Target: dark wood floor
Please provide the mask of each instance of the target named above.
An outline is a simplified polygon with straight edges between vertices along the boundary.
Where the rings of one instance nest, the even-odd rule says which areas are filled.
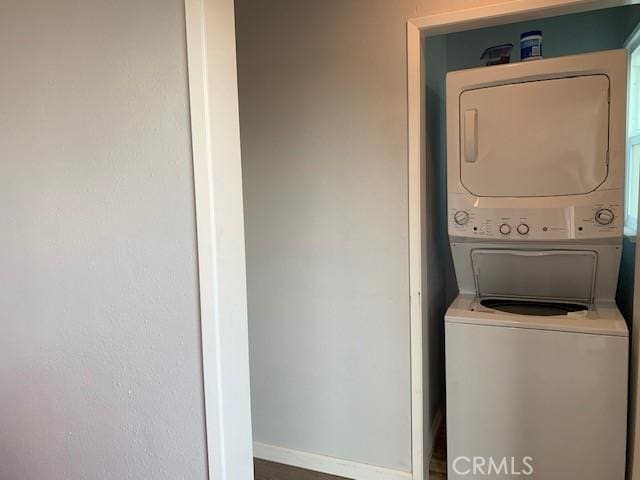
[[[258,459],[254,459],[254,464],[255,480],[349,480],[342,477],[338,477],[308,470]],[[446,480],[446,429],[443,423],[438,432],[434,449],[429,468],[429,480]]]
[[[429,467],[429,480],[445,480],[446,478],[447,465],[446,438],[446,427],[444,421],[440,426],[436,436],[436,439],[432,456]]]
[[[349,480],[342,477],[338,477],[290,466],[280,464],[258,459],[254,459],[254,466],[255,480]]]

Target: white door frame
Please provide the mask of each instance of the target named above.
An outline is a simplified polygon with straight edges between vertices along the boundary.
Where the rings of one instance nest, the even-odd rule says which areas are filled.
[[[185,0],[187,48],[198,255],[204,400],[208,462],[208,476],[210,480],[253,480],[252,437],[251,426],[244,228],[236,60],[234,6],[233,0]]]
[[[629,404],[629,428],[627,452],[627,480],[640,480],[640,420],[638,416],[640,403],[639,377],[640,331],[640,255],[637,250],[637,234],[640,221],[636,225],[636,238],[634,242],[636,246],[635,265],[634,263],[635,276],[632,323],[631,332],[630,378],[629,387],[630,391]],[[629,52],[629,57],[631,60],[631,54],[640,44],[640,22],[630,35],[625,43],[625,47]],[[627,158],[629,154],[629,143],[627,143]]]
[[[426,135],[428,127],[425,114],[426,104],[426,64],[424,56],[423,41],[426,37],[529,20],[639,3],[640,0],[512,0],[501,3],[420,17],[409,20],[407,26],[408,163],[409,212],[410,297],[412,432],[412,462],[413,480],[429,480],[428,464],[430,452],[424,452],[424,421],[430,423],[432,419],[423,419],[423,388],[427,388],[423,381],[423,299],[427,297],[426,274],[423,270],[422,263],[430,246],[423,236],[423,230],[426,220],[425,204],[426,192]],[[632,371],[637,371],[637,365],[631,365]],[[638,352],[634,352],[633,358],[638,358]],[[638,255],[636,265],[640,266]]]

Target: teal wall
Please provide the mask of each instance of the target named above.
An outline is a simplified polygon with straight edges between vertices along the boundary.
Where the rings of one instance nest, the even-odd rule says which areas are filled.
[[[633,304],[635,261],[636,246],[635,241],[626,236],[623,241],[623,249],[622,258],[618,282],[616,301],[629,326],[632,324]]]
[[[448,71],[482,66],[484,63],[479,58],[486,47],[512,42],[514,46],[511,57],[512,63],[520,60],[519,39],[521,33],[531,30],[543,30],[543,56],[547,58],[621,48],[640,17],[640,6],[628,6],[551,18],[456,33],[446,35]]]

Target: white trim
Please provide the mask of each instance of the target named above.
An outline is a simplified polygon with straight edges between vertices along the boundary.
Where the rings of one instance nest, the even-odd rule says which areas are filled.
[[[512,0],[494,4],[452,11],[415,18],[410,20],[424,35],[431,36],[524,21],[529,20],[562,15],[631,4],[639,3],[635,0]]]
[[[630,171],[632,167],[631,157],[632,147],[640,144],[640,135],[638,125],[634,125],[637,121],[630,122],[631,115],[630,109],[633,104],[638,102],[637,94],[631,87],[632,72],[631,67],[631,61],[633,52],[640,47],[640,23],[638,23],[627,39],[624,45],[628,52],[629,60],[627,83],[627,106],[626,110],[627,120],[627,130],[625,133],[626,137],[625,168],[625,218],[624,235],[630,239],[634,244],[636,240],[638,220],[639,219],[628,214],[631,192],[629,188],[630,177],[631,179]],[[635,128],[634,134],[630,136],[631,132],[632,124]],[[639,112],[634,112],[636,119]]]
[[[629,35],[624,44],[624,48],[631,52],[637,48],[640,44],[640,22],[635,27],[631,34]]]
[[[410,19],[407,26],[408,157],[409,211],[409,248],[411,351],[412,438],[412,460],[413,480],[429,480],[428,466],[424,461],[423,389],[422,300],[428,287],[423,281],[422,260],[429,246],[423,243],[422,233],[426,214],[423,210],[426,179],[425,137],[426,129],[424,112],[426,79],[422,40],[426,37],[535,19],[640,3],[640,0],[512,0],[505,2],[436,14]]]
[[[204,399],[209,480],[249,480],[253,478],[246,293],[242,193],[235,42],[234,0],[185,0],[185,8],[196,218],[199,280]]]
[[[410,334],[411,394],[412,464],[413,480],[423,480],[424,463],[423,382],[423,348],[422,305],[424,292],[422,290],[422,267],[423,217],[425,213],[425,189],[422,183],[425,179],[423,144],[415,135],[409,138],[408,156],[409,210],[409,240]],[[421,49],[420,32],[411,22],[407,24],[408,80],[408,117],[409,131],[419,131],[421,136],[424,132],[424,102],[412,102],[411,98],[424,98],[426,85],[422,82],[424,65]],[[412,229],[411,225],[419,227]]]
[[[640,341],[640,322],[639,318],[640,300],[640,257],[637,253],[634,266],[635,272],[635,279],[633,305],[633,313],[631,333],[631,350],[629,374],[630,378],[629,393],[629,408],[627,466],[627,479],[632,480],[638,480],[640,476],[640,432],[638,413],[638,407],[640,403],[640,395],[638,378]],[[625,203],[625,237],[636,245],[637,240],[638,218],[630,222],[626,212],[627,208]],[[629,53],[629,58],[631,61],[631,53],[640,46],[640,22],[627,39],[624,45]],[[629,160],[631,139],[627,139],[627,174],[630,164]],[[625,192],[625,202],[628,202],[628,192]],[[632,98],[628,97],[628,107]],[[627,120],[630,113],[627,109]],[[625,187],[628,180],[625,179]]]
[[[257,458],[314,471],[356,480],[411,480],[411,473],[340,459],[332,457],[305,452],[254,442],[254,456]]]

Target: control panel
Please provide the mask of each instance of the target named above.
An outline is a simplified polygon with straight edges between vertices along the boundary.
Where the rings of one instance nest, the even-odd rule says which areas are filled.
[[[624,223],[623,204],[602,203],[600,204],[573,206],[562,208],[479,208],[472,205],[449,205],[449,236],[514,241],[585,239],[602,238],[622,236]]]

